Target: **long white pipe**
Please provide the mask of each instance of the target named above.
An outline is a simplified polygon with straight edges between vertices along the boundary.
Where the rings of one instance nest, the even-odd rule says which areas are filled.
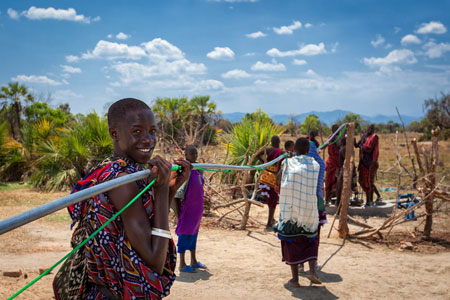
[[[45,204],[29,210],[25,212],[4,220],[0,220],[0,235],[38,219],[57,211],[61,209],[92,197],[99,194],[103,193],[112,189],[131,182],[148,177],[150,174],[150,170],[145,170],[117,178],[94,186],[70,195],[66,196]],[[271,161],[263,164],[251,167],[249,166],[239,166],[220,164],[194,163],[192,167],[202,168],[210,170],[244,170],[265,169],[286,157],[282,155]],[[329,143],[334,137],[347,123],[345,123],[339,127],[327,141],[321,146],[318,148],[320,149]],[[175,170],[178,166],[171,167]]]

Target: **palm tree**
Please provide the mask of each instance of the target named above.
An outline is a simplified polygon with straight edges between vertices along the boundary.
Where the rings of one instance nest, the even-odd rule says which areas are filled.
[[[277,125],[263,112],[259,110],[255,113],[249,114],[241,122],[234,125],[231,133],[224,135],[224,140],[229,146],[231,157],[228,163],[236,165],[240,165],[245,159],[245,155],[253,140],[253,146],[248,152],[248,156],[251,157],[255,151],[257,151],[268,143],[273,135],[281,135],[285,129]],[[249,162],[249,164],[253,164],[255,162]]]
[[[25,85],[21,85],[17,82],[12,83],[8,83],[8,86],[1,87],[1,91],[0,98],[1,100],[0,105],[2,108],[2,112],[5,111],[7,112],[7,116],[10,126],[11,134],[15,140],[23,140],[23,136],[21,132],[21,115],[23,107],[21,102],[31,102],[34,100],[32,95],[28,91],[27,87]]]
[[[36,164],[36,168],[31,179],[34,185],[47,190],[52,190],[70,188],[79,180],[87,174],[92,167],[96,165],[104,159],[113,154],[112,140],[109,136],[108,126],[106,118],[100,118],[95,112],[86,116],[78,115],[70,125],[65,128],[55,128],[56,135],[47,136],[53,126],[45,122],[40,122],[35,124],[35,129],[40,133],[38,136],[46,138],[39,138],[37,143],[36,150],[39,157]]]

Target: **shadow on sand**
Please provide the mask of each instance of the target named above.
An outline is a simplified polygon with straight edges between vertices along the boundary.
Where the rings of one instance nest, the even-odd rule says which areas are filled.
[[[329,273],[318,270],[317,273],[318,276],[323,283],[326,283],[339,282],[343,281],[342,277],[338,274],[334,273]],[[306,280],[306,277],[309,273],[310,272],[307,272],[303,273],[299,273],[299,276],[305,278]]]
[[[197,268],[196,273],[192,273],[180,272],[178,276],[177,274],[176,281],[192,283],[201,280],[209,280],[209,279],[213,274],[210,273],[207,269],[203,270],[202,269],[198,269]]]
[[[259,234],[260,235],[266,235],[268,233],[270,234],[272,232],[261,233],[262,232],[248,230],[247,232],[247,236],[256,240],[260,242],[268,245],[275,248],[280,248],[279,242],[278,244],[271,243],[267,241],[261,239],[255,236],[255,235]],[[273,233],[272,234],[273,236]]]
[[[332,293],[324,286],[303,286],[295,288],[285,283],[284,287],[292,293],[292,297],[300,299],[314,299],[331,300],[338,299],[338,297]]]

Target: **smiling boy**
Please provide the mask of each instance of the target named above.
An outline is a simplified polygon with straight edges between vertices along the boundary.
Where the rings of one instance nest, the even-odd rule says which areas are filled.
[[[151,176],[116,188],[70,207],[69,212],[73,221],[72,226],[78,223],[72,238],[72,247],[76,246],[122,208],[156,177],[156,181],[152,187],[145,192],[118,217],[96,235],[66,261],[54,278],[55,299],[158,299],[167,296],[175,278],[174,270],[176,262],[175,248],[169,229],[168,215],[170,203],[176,191],[189,176],[191,164],[183,159],[174,162],[183,166],[183,173],[171,172],[171,163],[158,156],[151,158],[157,141],[156,134],[157,130],[154,116],[148,105],[138,99],[129,98],[116,101],[108,110],[108,121],[109,131],[114,147],[114,157],[103,162],[75,186],[73,193],[96,184],[143,170],[141,165],[147,165],[151,170]]]

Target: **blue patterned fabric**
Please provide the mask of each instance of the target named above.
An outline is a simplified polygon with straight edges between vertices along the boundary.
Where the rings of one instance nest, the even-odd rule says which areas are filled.
[[[320,167],[317,185],[317,196],[321,197],[323,199],[324,197],[323,186],[325,175],[325,168],[326,166],[324,161],[321,157],[317,150],[317,148],[314,142],[310,141],[309,144],[310,144],[308,156],[313,157]]]

